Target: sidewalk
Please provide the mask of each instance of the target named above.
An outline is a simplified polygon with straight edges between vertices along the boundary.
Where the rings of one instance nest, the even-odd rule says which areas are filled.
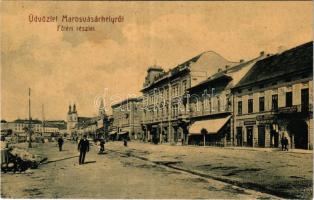
[[[222,149],[241,150],[254,151],[273,152],[283,152],[280,147],[276,148],[272,148],[250,147],[245,147],[231,146],[225,147],[211,146],[207,146],[189,145],[172,145],[168,143],[164,143],[160,144],[156,144],[159,145],[163,145],[180,147],[185,148],[213,148]],[[284,152],[287,153],[294,153],[309,154],[313,154],[313,150],[297,149],[290,149],[287,151]],[[135,143],[144,144],[148,144],[155,145],[155,144],[145,142],[133,141],[131,142]]]
[[[174,146],[167,144],[156,145],[152,144],[136,142],[129,142],[128,147],[124,148],[122,142],[110,142],[105,145],[107,149],[118,151],[126,154],[147,159],[154,162],[165,163],[172,167],[204,175],[212,178],[252,189],[277,195],[286,198],[312,198],[312,153],[294,152],[289,152],[277,150],[257,148],[230,148],[212,147],[190,146]]]

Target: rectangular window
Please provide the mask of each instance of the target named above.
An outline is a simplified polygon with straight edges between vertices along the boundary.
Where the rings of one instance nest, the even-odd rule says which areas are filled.
[[[238,101],[238,114],[241,115],[242,113],[242,101]]]
[[[186,93],[185,92],[187,88],[187,82],[185,79],[182,83],[182,93]]]
[[[264,97],[260,97],[259,100],[259,111],[261,112],[265,110],[265,98]]]
[[[286,107],[291,107],[292,105],[292,92],[286,92]]]
[[[277,110],[278,108],[278,94],[274,94],[276,95],[272,95],[272,110]]]
[[[217,111],[220,112],[220,99],[221,98],[217,97]]]
[[[249,99],[248,102],[248,113],[253,113],[253,99]]]

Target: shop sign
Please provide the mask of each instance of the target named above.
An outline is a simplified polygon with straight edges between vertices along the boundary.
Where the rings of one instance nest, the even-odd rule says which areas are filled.
[[[267,120],[261,120],[259,121],[259,125],[270,124],[274,123],[273,122],[273,120],[269,120],[265,119]]]
[[[259,121],[269,120],[273,120],[274,119],[274,115],[258,115],[257,117],[256,115],[256,120]]]
[[[287,107],[278,108],[278,112],[283,113],[294,113],[298,112],[298,108],[295,104],[295,106]]]
[[[244,125],[255,125],[256,123],[256,121],[255,120],[251,120],[249,121],[244,121]]]

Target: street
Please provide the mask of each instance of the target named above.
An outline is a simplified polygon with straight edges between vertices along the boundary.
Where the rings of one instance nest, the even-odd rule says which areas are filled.
[[[143,145],[147,148],[154,147],[150,144],[129,143],[129,147],[123,147],[122,142],[110,142],[106,144],[106,154],[102,155],[97,154],[98,146],[91,146],[91,149],[86,158],[86,164],[82,165],[78,165],[78,153],[75,144],[66,141],[63,152],[59,152],[56,143],[46,143],[37,145],[31,150],[44,153],[48,158],[47,162],[41,165],[39,169],[29,170],[24,173],[18,174],[2,174],[1,182],[2,186],[2,198],[216,198],[236,198],[241,199],[278,198],[278,197],[256,191],[235,186],[231,184],[204,177],[180,170],[173,169],[164,164],[165,159],[160,160],[160,162],[152,161],[135,155],[125,154],[122,152],[131,150],[132,146]],[[170,158],[168,164],[174,160]],[[166,145],[160,145],[161,148]]]

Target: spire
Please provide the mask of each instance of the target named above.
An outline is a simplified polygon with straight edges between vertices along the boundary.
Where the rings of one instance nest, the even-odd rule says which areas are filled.
[[[105,116],[105,110],[103,98],[102,97],[100,102],[99,109],[99,116],[101,117]]]
[[[74,103],[73,108],[73,113],[74,113],[78,112],[76,110],[76,105]]]
[[[71,105],[69,105],[69,109],[68,114],[71,114],[72,110],[71,112]]]

